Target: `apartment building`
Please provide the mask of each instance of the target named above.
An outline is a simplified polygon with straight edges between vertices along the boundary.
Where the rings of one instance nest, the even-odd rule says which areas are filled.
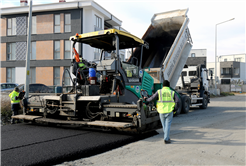
[[[197,66],[199,64],[204,64],[206,67],[207,51],[206,49],[191,49],[191,50],[186,63],[187,66]]]
[[[121,26],[122,21],[99,5],[99,4],[91,0],[65,2],[65,0],[57,0],[57,3],[44,4],[38,5],[33,5],[32,10],[32,24],[31,47],[30,70],[30,83],[42,83],[48,85],[61,85],[62,81],[62,77],[64,69],[71,69],[72,47],[71,42],[67,39],[77,33],[81,34],[94,31],[117,27],[122,29]],[[20,84],[25,83],[25,64],[27,44],[28,18],[29,7],[26,1],[20,0],[20,6],[1,9],[1,82],[11,82]],[[99,58],[99,50],[83,44],[76,44],[76,48],[82,57],[89,61],[97,61]],[[65,77],[65,84],[69,86],[70,82],[69,76],[66,72]],[[124,49],[120,53],[121,58],[124,59]]]
[[[238,80],[246,82],[246,54],[242,53],[244,54],[240,54],[222,55],[217,57],[217,77],[218,83],[224,84],[228,84],[232,81],[230,80]],[[215,65],[214,61],[210,63],[207,63],[207,68],[211,71],[213,71],[213,79],[215,74],[214,75],[215,69],[214,71]]]

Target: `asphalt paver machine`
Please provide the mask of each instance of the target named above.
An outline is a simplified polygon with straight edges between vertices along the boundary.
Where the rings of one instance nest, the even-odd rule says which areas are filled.
[[[113,128],[119,130],[124,130],[138,132],[143,132],[158,128],[159,126],[159,115],[155,108],[150,106],[147,107],[142,101],[143,95],[152,95],[154,92],[154,80],[147,72],[141,69],[141,61],[122,62],[119,57],[119,49],[136,48],[140,48],[142,53],[143,49],[144,48],[148,49],[148,43],[129,33],[115,29],[109,29],[90,33],[80,34],[70,37],[70,40],[75,43],[82,43],[101,50],[100,60],[97,65],[91,66],[86,74],[78,69],[78,73],[84,76],[81,78],[87,79],[82,84],[76,79],[72,80],[73,84],[73,90],[69,93],[63,93],[59,95],[49,96],[44,96],[41,102],[29,102],[29,104],[24,105],[26,113],[25,115],[19,115],[15,118],[25,119],[26,121],[30,120],[37,123],[71,124],[74,124],[84,126],[96,126],[108,129]],[[109,56],[105,59],[106,54],[111,56]]]

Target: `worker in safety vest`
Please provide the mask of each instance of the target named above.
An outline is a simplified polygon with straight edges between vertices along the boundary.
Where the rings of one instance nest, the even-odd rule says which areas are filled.
[[[170,136],[169,138],[170,133],[170,129],[173,117],[173,112],[174,110],[178,110],[179,106],[179,99],[177,95],[176,96],[175,91],[171,90],[169,81],[165,80],[163,83],[163,88],[159,90],[153,95],[149,98],[144,97],[144,99],[148,102],[155,100],[157,100],[157,110],[159,114],[160,119],[163,127],[164,137],[164,144],[171,143]]]
[[[11,100],[11,106],[12,116],[18,115],[18,111],[20,110],[20,100],[21,100],[19,96],[19,89],[20,88],[16,87],[15,88],[9,95],[9,96]],[[11,119],[11,124],[14,124],[15,123],[14,119]]]

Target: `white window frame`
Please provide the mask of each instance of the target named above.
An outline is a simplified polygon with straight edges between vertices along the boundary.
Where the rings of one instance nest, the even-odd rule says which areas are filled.
[[[60,59],[61,57],[60,56],[60,41],[59,40],[55,40],[54,43],[54,59]],[[59,44],[59,49],[57,48],[56,47],[56,43],[59,43],[58,46]],[[59,53],[59,57],[57,56]]]
[[[32,16],[32,34],[37,34],[36,31],[37,24],[37,20],[36,16]]]
[[[30,70],[29,79],[29,83],[36,83],[36,68],[35,67],[31,67]]]
[[[66,71],[65,70],[66,69],[68,69],[69,73],[70,71],[70,66],[65,66],[64,69],[65,72],[64,79],[64,85],[68,85],[66,86],[70,85],[70,77],[68,72]]]
[[[71,32],[71,14],[69,13],[65,13],[64,16],[64,31],[65,33],[70,32]],[[69,21],[65,21],[67,20],[66,17],[67,15],[69,19]]]
[[[31,42],[31,46],[30,53],[31,57],[30,55],[30,60],[36,60],[36,42]]]
[[[60,33],[61,31],[61,26],[60,21],[61,23],[61,18],[60,14],[54,14],[54,33]],[[57,18],[55,17],[58,16],[59,16],[59,21],[56,23]]]
[[[191,57],[196,57],[196,54],[195,53],[191,53]]]
[[[7,21],[7,36],[17,35],[16,34],[16,18],[8,18]]]
[[[13,68],[9,67],[11,68],[6,68],[6,82],[9,83],[15,83],[15,68]],[[9,72],[7,71],[10,71],[10,77],[8,74]]]
[[[54,74],[53,72],[54,76],[53,74],[54,78],[54,85],[60,85],[60,67],[54,67]],[[56,71],[59,71],[59,75],[56,75]]]
[[[64,59],[71,59],[71,41],[69,40],[64,40]],[[68,47],[69,49],[70,50],[67,49]]]
[[[243,58],[235,58],[235,60],[233,61],[241,62],[241,59]]]
[[[14,60],[16,60],[16,43],[7,43],[6,51],[7,55],[7,58],[6,56],[7,61]],[[10,46],[10,50],[8,50],[8,46]],[[13,48],[13,45],[15,45],[15,48]]]
[[[94,31],[97,31],[102,30],[102,18],[98,17],[100,16],[95,15],[95,22],[94,27]]]

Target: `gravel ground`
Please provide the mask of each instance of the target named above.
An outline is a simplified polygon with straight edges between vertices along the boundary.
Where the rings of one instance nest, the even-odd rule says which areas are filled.
[[[94,156],[60,164],[58,166],[96,165],[100,166],[105,165],[246,165],[245,160],[245,122],[246,94],[238,94],[235,96],[231,96],[215,98],[212,98],[208,108],[204,110],[196,108],[191,108],[189,114],[179,116],[174,118],[171,129],[171,134],[172,144],[163,144],[163,133],[162,129],[157,130],[158,135],[136,142],[128,144],[122,147]]]

